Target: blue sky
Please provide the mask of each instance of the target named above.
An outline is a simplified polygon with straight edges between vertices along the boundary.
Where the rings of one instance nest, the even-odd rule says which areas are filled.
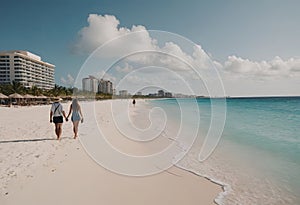
[[[120,22],[120,27],[130,28],[134,25],[143,25],[148,29],[163,30],[179,34],[202,46],[204,50],[212,55],[213,59],[223,64],[231,55],[257,62],[264,61],[269,61],[278,56],[285,60],[300,57],[300,26],[300,15],[298,10],[300,6],[300,1],[286,0],[288,1],[271,0],[242,1],[232,0],[224,1],[220,0],[202,1],[197,0],[185,1],[176,0],[172,1],[118,1],[108,0],[104,1],[90,0],[29,0],[23,1],[11,0],[1,2],[0,12],[1,24],[0,50],[13,50],[18,49],[27,50],[39,55],[46,61],[56,65],[56,83],[61,84],[61,77],[65,77],[69,74],[76,76],[78,71],[88,54],[80,55],[72,53],[72,49],[78,38],[78,33],[83,27],[88,26],[87,19],[90,14],[103,15],[107,14],[115,16]],[[300,78],[295,78],[297,83]]]

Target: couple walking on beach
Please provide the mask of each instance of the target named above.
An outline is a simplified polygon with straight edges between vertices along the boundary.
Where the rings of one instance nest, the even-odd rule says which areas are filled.
[[[68,119],[71,113],[72,113],[71,120],[73,122],[73,126],[74,138],[75,140],[78,136],[78,130],[79,122],[80,120],[82,124],[83,122],[83,117],[81,109],[81,107],[78,102],[78,99],[73,99],[69,109],[69,112],[67,116],[66,115],[62,105],[60,102],[61,98],[56,98],[54,103],[52,105],[50,112],[50,123],[54,122],[55,126],[55,132],[57,136],[57,140],[59,140],[61,136],[62,132],[63,116],[67,122],[68,120]]]

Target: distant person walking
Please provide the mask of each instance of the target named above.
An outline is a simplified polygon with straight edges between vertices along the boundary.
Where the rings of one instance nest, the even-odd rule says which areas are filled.
[[[83,117],[81,109],[81,107],[78,102],[78,99],[74,98],[76,99],[73,99],[72,104],[70,106],[69,112],[67,118],[67,120],[72,112],[71,121],[73,122],[73,126],[74,138],[75,140],[78,136],[78,130],[79,122],[80,120],[82,124],[83,122]]]
[[[136,103],[136,100],[134,98],[132,102],[133,104],[134,107]]]
[[[67,119],[64,111],[63,108],[62,104],[60,102],[61,99],[59,98],[55,98],[54,101],[55,101],[52,105],[50,112],[50,123],[52,123],[52,121],[55,125],[55,132],[57,136],[57,140],[59,140],[61,136],[62,132],[63,117],[65,117],[66,121],[68,121],[68,119]]]

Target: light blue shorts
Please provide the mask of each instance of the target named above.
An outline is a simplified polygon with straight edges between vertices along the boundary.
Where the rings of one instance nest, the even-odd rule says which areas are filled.
[[[73,123],[75,121],[80,121],[81,120],[80,116],[78,112],[74,112],[73,111],[71,119]]]

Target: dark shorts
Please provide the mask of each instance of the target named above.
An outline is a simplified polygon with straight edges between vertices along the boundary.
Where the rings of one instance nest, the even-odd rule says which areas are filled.
[[[53,123],[56,123],[54,124],[59,123],[63,123],[63,117],[61,116],[56,116],[58,117],[53,117]]]

